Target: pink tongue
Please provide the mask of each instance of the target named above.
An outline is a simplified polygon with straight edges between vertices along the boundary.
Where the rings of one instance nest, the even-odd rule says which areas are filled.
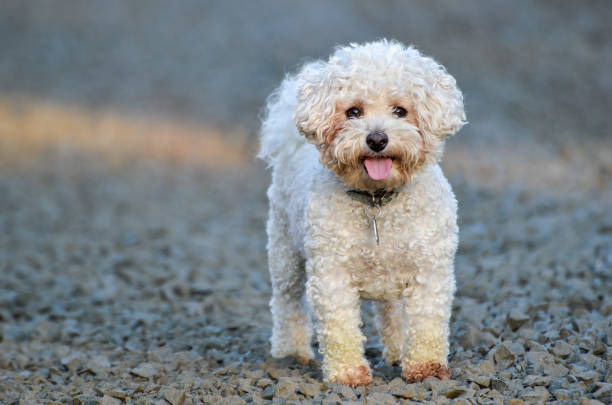
[[[365,159],[364,164],[369,176],[374,180],[383,180],[388,177],[392,166],[392,160],[389,158],[382,159]]]

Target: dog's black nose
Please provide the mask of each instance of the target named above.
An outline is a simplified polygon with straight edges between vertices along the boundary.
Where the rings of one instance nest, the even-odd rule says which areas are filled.
[[[380,152],[385,148],[388,143],[388,136],[384,132],[380,132],[376,131],[369,134],[366,138],[366,142],[368,146],[372,151],[376,152]]]

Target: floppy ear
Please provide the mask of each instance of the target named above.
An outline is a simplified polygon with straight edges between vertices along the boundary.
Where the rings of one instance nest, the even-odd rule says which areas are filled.
[[[327,63],[321,61],[317,61],[304,66],[298,75],[298,93],[297,106],[294,115],[294,120],[298,129],[306,138],[310,142],[319,147],[321,147],[329,141],[336,129],[333,118],[335,114],[335,94],[336,90],[333,84],[333,75]]]
[[[420,128],[427,133],[437,137],[441,140],[455,133],[466,123],[463,102],[463,97],[461,92],[457,87],[455,79],[447,73],[445,69],[431,58],[424,58],[424,64],[428,65],[425,70],[425,81],[426,85],[420,89],[415,105]]]

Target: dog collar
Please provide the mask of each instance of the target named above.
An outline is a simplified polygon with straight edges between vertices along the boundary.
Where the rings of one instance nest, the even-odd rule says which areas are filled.
[[[367,204],[371,207],[381,207],[390,203],[398,193],[395,189],[390,190],[382,189],[378,189],[373,193],[366,191],[359,190],[355,190],[351,189],[346,191],[349,197],[357,201]]]
[[[346,193],[353,199],[368,205],[364,210],[365,215],[372,225],[373,235],[378,247],[380,241],[379,237],[377,220],[382,217],[382,206],[389,204],[398,193],[395,189],[391,190],[379,189],[372,193],[360,190],[347,190]],[[377,207],[379,212],[376,214],[372,214],[371,209]]]

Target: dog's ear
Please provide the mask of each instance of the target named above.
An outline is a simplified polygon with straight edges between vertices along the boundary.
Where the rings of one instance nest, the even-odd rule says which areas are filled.
[[[432,59],[427,57],[422,58],[424,76],[425,81],[424,86],[419,86],[419,90],[414,98],[419,126],[423,131],[442,139],[454,134],[466,123],[463,102],[463,97],[461,92],[458,88],[455,80],[451,75],[447,73],[444,67],[440,65]]]
[[[294,114],[294,120],[297,127],[301,134],[305,136],[308,141],[318,146],[322,146],[326,141],[330,139],[335,129],[333,118],[335,114],[335,99],[334,95],[336,91],[334,83],[334,76],[330,70],[328,63],[321,61],[317,61],[308,64],[304,66],[298,75],[298,90],[296,110]]]

